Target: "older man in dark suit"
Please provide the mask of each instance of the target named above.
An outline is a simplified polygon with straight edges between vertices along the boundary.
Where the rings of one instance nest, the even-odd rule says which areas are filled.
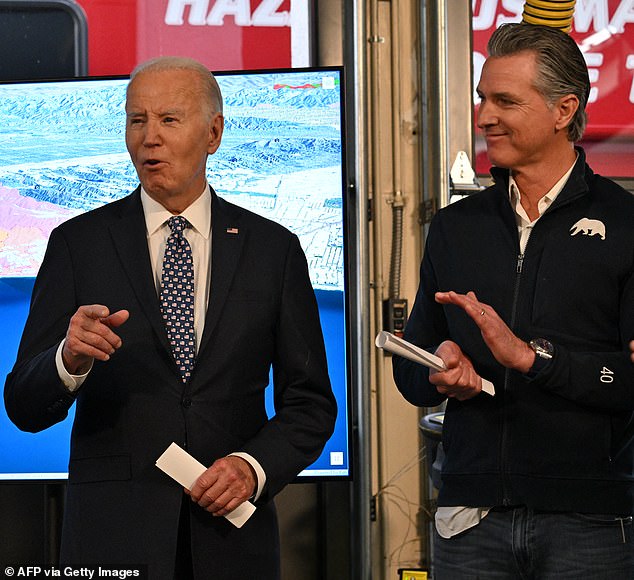
[[[297,237],[280,226],[218,198],[206,181],[206,160],[220,145],[223,131],[222,98],[214,78],[199,62],[166,56],[143,64],[133,72],[127,95],[126,144],[142,185],[130,196],[67,222],[53,232],[34,290],[31,309],[15,365],[5,384],[5,402],[10,419],[23,430],[40,431],[64,419],[74,401],[77,405],[73,428],[61,556],[62,563],[89,565],[147,565],[152,578],[279,579],[279,542],[273,497],[318,455],[333,430],[336,408],[328,376],[322,334],[306,262]],[[157,458],[174,441],[208,467],[188,493],[154,466]],[[234,527],[223,517],[251,498],[258,509],[242,528]],[[276,416],[267,419],[263,396],[273,367]]]

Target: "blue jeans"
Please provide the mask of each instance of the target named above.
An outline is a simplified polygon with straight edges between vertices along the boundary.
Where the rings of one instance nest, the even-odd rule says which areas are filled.
[[[477,526],[446,540],[434,533],[433,580],[616,580],[634,580],[634,536],[631,516],[590,514],[541,512],[522,507],[503,509],[493,509]]]

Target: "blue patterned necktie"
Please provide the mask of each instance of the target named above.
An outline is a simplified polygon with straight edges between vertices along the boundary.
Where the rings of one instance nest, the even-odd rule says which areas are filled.
[[[189,243],[183,234],[184,230],[192,226],[184,217],[174,216],[167,221],[172,233],[168,237],[164,255],[160,296],[160,306],[174,358],[181,374],[182,381],[186,382],[190,377],[195,361],[196,345],[194,323],[194,271],[191,248]]]

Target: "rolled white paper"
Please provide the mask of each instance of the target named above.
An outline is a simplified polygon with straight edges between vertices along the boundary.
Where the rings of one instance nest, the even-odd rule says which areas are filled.
[[[439,371],[444,371],[446,368],[444,361],[439,357],[422,349],[419,347],[387,331],[381,331],[376,335],[375,344],[378,347],[417,363]],[[489,381],[482,377],[482,390],[491,396],[495,396],[495,386]]]

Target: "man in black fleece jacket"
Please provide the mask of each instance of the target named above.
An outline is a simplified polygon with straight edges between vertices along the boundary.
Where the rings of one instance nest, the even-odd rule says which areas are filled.
[[[478,90],[481,101],[477,120],[486,140],[495,185],[439,211],[431,224],[420,274],[420,285],[404,338],[434,352],[445,361],[447,371],[432,371],[400,357],[394,357],[394,376],[399,389],[412,404],[429,408],[447,402],[443,431],[444,462],[436,516],[433,563],[435,580],[485,578],[525,579],[634,578],[634,372],[628,344],[634,337],[634,197],[614,183],[591,172],[582,149],[573,145],[583,136],[590,85],[584,58],[571,38],[559,30],[524,23],[504,25],[492,35]],[[495,383],[495,397],[482,392],[482,377]]]

